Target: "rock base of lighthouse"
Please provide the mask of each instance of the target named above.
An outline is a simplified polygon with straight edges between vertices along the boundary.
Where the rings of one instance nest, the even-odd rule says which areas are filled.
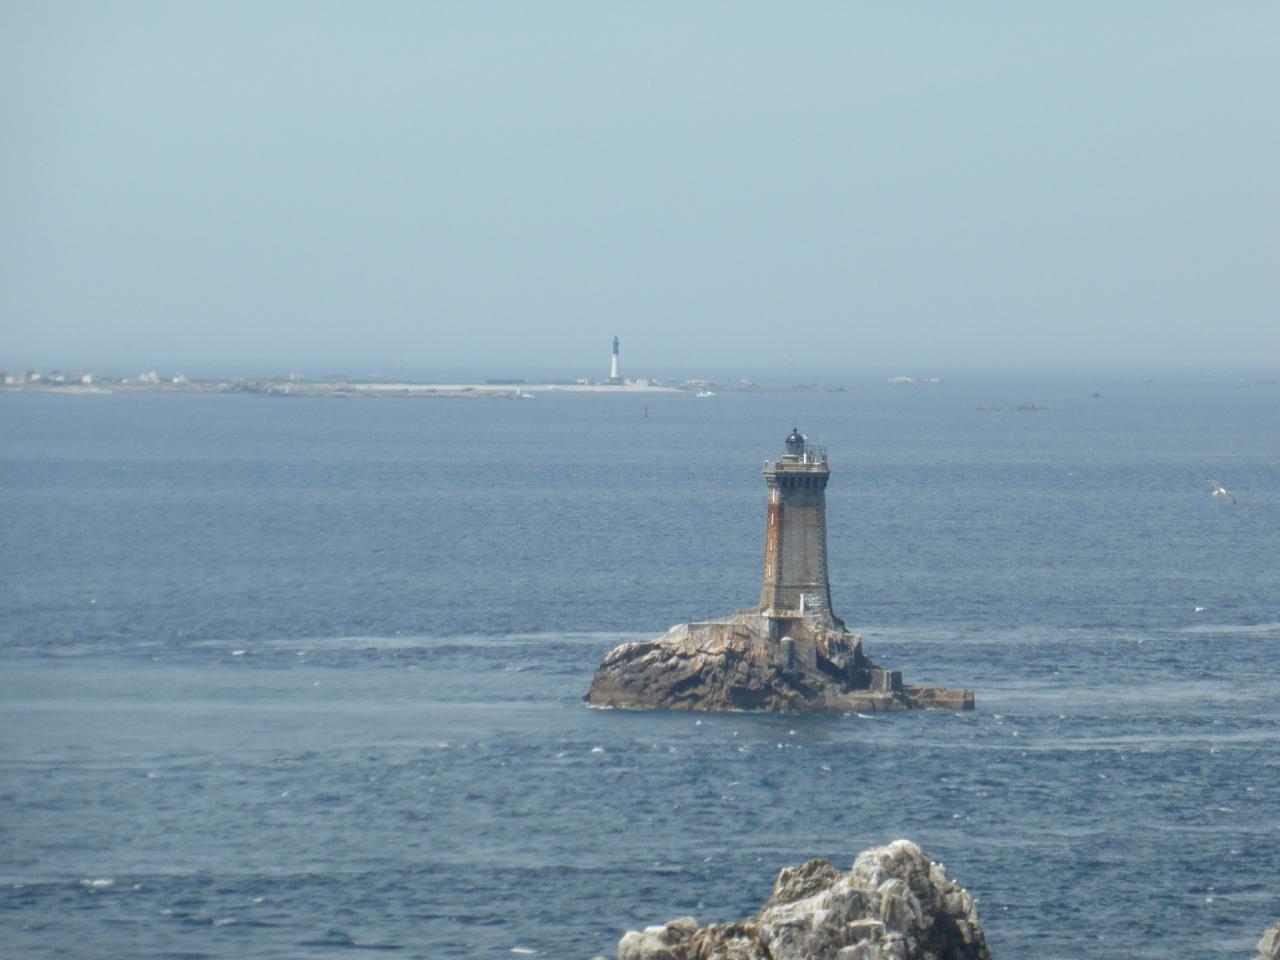
[[[814,710],[894,711],[916,708],[973,709],[973,691],[903,685],[900,673],[878,667],[863,654],[861,638],[835,619],[776,616],[755,609],[717,620],[675,625],[660,638],[621,645],[606,653],[585,698],[592,706],[644,709],[791,711]]]

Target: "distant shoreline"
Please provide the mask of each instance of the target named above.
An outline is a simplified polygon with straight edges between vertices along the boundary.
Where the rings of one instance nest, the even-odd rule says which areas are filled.
[[[386,398],[459,399],[532,398],[538,394],[559,393],[630,394],[669,394],[692,393],[700,388],[633,383],[623,384],[528,384],[456,383],[450,384],[399,382],[317,382],[270,380],[231,380],[175,383],[125,383],[116,381],[100,384],[68,383],[25,383],[0,386],[2,393],[77,396],[103,396],[120,394],[147,395],[235,394],[244,395],[350,398]]]

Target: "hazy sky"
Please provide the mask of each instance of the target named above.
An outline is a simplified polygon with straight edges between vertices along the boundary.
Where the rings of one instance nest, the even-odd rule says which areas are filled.
[[[709,364],[899,364],[908,373],[936,363],[1276,363],[1280,358],[1280,3],[745,3],[638,2],[90,3],[0,1],[0,369],[45,365],[205,371],[454,369],[605,375],[611,336],[622,336],[625,374]]]

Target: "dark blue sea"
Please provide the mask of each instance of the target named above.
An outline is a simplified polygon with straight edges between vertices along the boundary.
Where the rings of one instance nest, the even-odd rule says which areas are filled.
[[[900,386],[850,374],[845,391],[688,396],[544,395],[532,400],[344,400],[218,396],[0,396],[0,954],[13,958],[586,957],[612,954],[623,931],[689,914],[704,923],[748,916],[766,897],[779,867],[822,856],[844,867],[866,846],[913,838],[974,894],[996,959],[1242,958],[1280,914],[1280,386],[1256,375],[1109,372],[1068,376],[951,375],[945,385]],[[828,504],[834,603],[874,659],[917,682],[975,689],[976,712],[859,716],[698,715],[590,710],[580,700],[606,648],[755,603],[762,563],[765,459],[777,456],[793,423],[830,449]],[[1210,496],[1212,476],[1240,501]]]

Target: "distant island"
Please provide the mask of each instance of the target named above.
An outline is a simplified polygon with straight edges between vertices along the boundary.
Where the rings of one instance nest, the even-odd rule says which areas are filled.
[[[722,393],[803,392],[844,392],[845,387],[828,383],[809,383],[766,388],[749,379],[622,378],[601,380],[591,378],[530,380],[511,378],[496,378],[475,382],[440,383],[386,378],[349,378],[339,374],[312,379],[299,374],[262,378],[189,378],[180,373],[145,372],[131,377],[98,376],[93,373],[27,370],[22,373],[0,373],[0,392],[75,395],[148,394],[165,395],[206,394],[244,394],[281,397],[378,398],[531,399],[540,394],[569,393],[603,394],[616,393],[657,393],[714,396]]]
[[[50,393],[68,395],[106,395],[128,393],[169,394],[252,394],[270,396],[346,398],[504,399],[534,399],[539,393],[688,393],[701,398],[712,398],[723,393],[766,393],[766,388],[747,378],[730,379],[651,377],[626,377],[622,375],[620,337],[613,336],[607,377],[550,378],[534,380],[497,376],[477,382],[426,382],[405,378],[401,375],[353,377],[342,373],[330,373],[314,378],[295,372],[272,377],[189,378],[180,372],[146,371],[129,377],[102,376],[83,369],[76,371],[27,369],[21,373],[0,372],[0,392]],[[844,385],[811,382],[768,388],[768,392],[845,392]],[[918,380],[901,376],[888,379],[890,384],[941,384],[940,378]]]

